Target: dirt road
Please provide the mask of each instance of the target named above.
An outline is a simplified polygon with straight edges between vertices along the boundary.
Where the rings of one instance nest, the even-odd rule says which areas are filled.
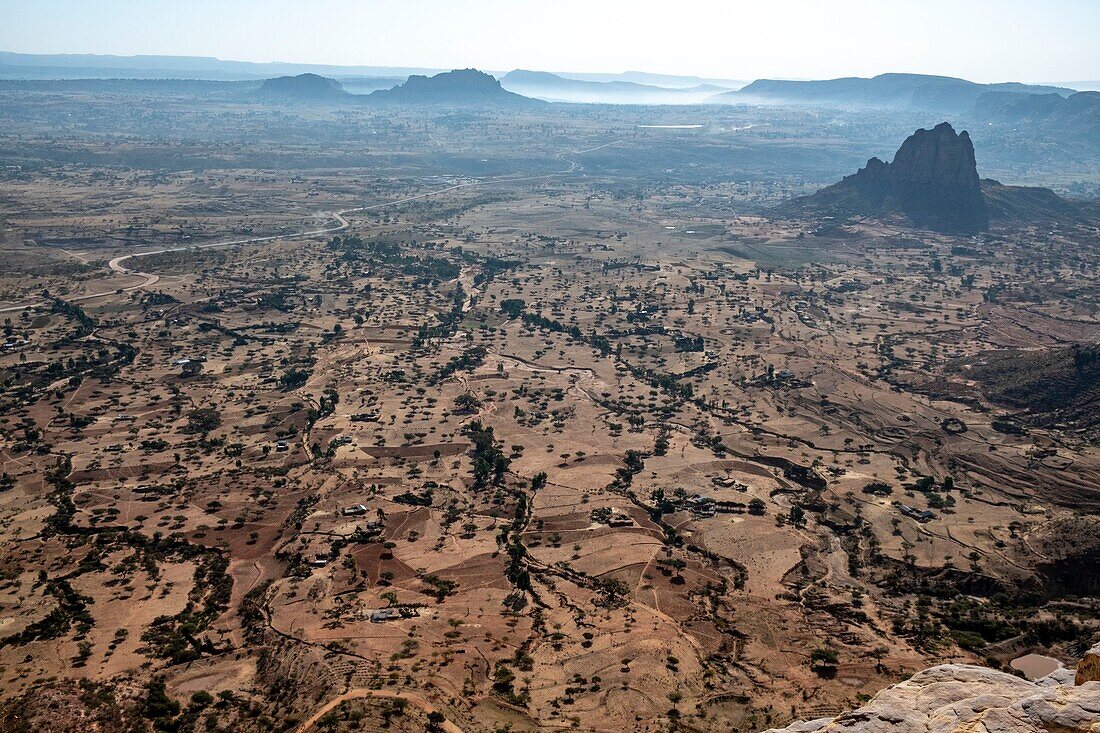
[[[364,688],[354,688],[328,701],[297,728],[295,733],[306,733],[326,714],[347,700],[370,698],[397,699],[404,699],[410,704],[428,713],[435,711],[434,707],[422,697],[414,693],[385,690],[375,690]],[[461,728],[449,721],[445,720],[440,725],[440,729],[446,733],[464,733]]]
[[[123,263],[131,259],[166,253],[207,249],[280,240],[300,239],[344,230],[350,225],[344,215],[358,212],[374,210],[419,200],[448,192],[466,188],[506,183],[513,183],[542,180],[575,173],[582,169],[579,163],[560,153],[556,158],[570,163],[570,167],[566,170],[555,173],[521,177],[507,177],[462,183],[382,203],[349,208],[330,213],[340,224],[334,226],[293,233],[248,238],[221,242],[165,248],[115,257],[107,265],[112,272],[127,275],[137,275],[145,277],[144,281],[135,285],[67,298],[72,302],[92,300],[121,292],[128,292],[151,286],[161,280],[158,275],[139,271],[128,268]],[[28,303],[0,308],[0,313],[20,311],[43,306],[45,301]],[[621,142],[617,140],[606,144],[585,150],[569,153],[575,155],[591,152]]]

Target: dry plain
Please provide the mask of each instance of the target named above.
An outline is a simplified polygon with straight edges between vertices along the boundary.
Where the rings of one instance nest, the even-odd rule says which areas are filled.
[[[807,188],[794,180],[775,188],[652,178],[642,187],[616,168],[615,148],[651,145],[626,112],[481,121],[362,118],[336,112],[293,122],[338,137],[367,126],[381,131],[355,159],[307,170],[284,159],[304,155],[288,121],[288,142],[195,147],[225,164],[151,175],[140,164],[40,162],[40,171],[8,173],[2,204],[3,395],[0,399],[0,547],[0,682],[9,729],[20,716],[49,729],[50,711],[78,709],[100,726],[144,717],[175,730],[754,730],[839,712],[918,669],[946,660],[1002,665],[1033,650],[1068,662],[1098,629],[1095,574],[1100,467],[1096,428],[1042,420],[991,398],[970,372],[990,353],[1100,340],[1095,228],[1004,228],[978,238],[949,237],[873,222],[794,221],[771,217],[760,204]],[[72,149],[118,157],[118,145],[155,153],[141,128],[118,140],[75,135]],[[480,170],[431,172],[442,153],[485,164]],[[154,691],[178,705],[150,711]]]

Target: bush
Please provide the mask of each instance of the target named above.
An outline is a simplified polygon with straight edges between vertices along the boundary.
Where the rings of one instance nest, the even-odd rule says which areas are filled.
[[[220,415],[216,409],[212,407],[198,408],[188,413],[188,424],[187,428],[188,432],[197,433],[199,432],[204,433],[217,429],[221,424],[221,419]]]
[[[953,630],[952,635],[959,647],[965,650],[973,652],[977,652],[985,647],[985,641],[980,634],[971,631]]]
[[[190,702],[197,707],[205,707],[213,704],[215,698],[208,692],[203,689],[192,694]]]
[[[875,481],[863,486],[862,493],[880,496],[886,496],[892,494],[893,488],[888,484],[881,481]]]

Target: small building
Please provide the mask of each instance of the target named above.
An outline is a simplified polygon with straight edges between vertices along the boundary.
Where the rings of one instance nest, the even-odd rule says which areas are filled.
[[[716,512],[715,504],[711,502],[692,507],[691,511],[695,516],[704,518],[709,517],[713,517]]]
[[[898,507],[901,513],[923,523],[930,521],[935,518],[935,514],[929,510],[919,510],[913,507],[903,504],[899,504]]]
[[[361,504],[345,507],[341,510],[342,516],[361,516],[367,514],[367,508]]]
[[[376,542],[382,539],[384,531],[384,525],[380,522],[369,522],[364,525],[357,525],[355,530],[352,535],[352,540],[359,543],[371,543]]]
[[[699,494],[696,494],[683,501],[683,507],[689,510],[695,515],[701,517],[707,517],[714,516],[715,512],[715,501],[711,498],[703,496]]]
[[[608,519],[607,523],[609,527],[627,527],[635,525],[633,519],[628,515],[618,511],[612,513]]]
[[[402,616],[399,610],[394,608],[373,610],[370,615],[370,621],[373,623],[381,623],[390,620],[400,619]]]

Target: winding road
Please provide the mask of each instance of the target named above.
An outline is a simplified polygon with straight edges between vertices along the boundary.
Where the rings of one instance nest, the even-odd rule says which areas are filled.
[[[489,185],[535,181],[570,175],[582,170],[582,165],[566,156],[577,156],[605,148],[621,141],[615,141],[583,150],[557,154],[556,159],[569,163],[568,169],[558,172],[534,176],[508,177],[465,182],[385,202],[348,208],[326,214],[337,222],[331,226],[309,229],[294,233],[251,237],[217,242],[169,247],[116,256],[107,263],[111,273],[126,276],[139,276],[145,279],[136,284],[104,291],[75,296],[67,299],[71,302],[88,301],[116,294],[139,290],[153,286],[161,280],[158,274],[142,271],[131,266],[134,259],[169,253],[201,250],[284,240],[302,239],[334,233],[347,229],[350,225],[346,216],[354,213],[392,207],[462,189]],[[435,712],[435,708],[423,697],[414,692],[352,688],[329,700],[296,728],[296,733],[304,733],[310,730],[328,713],[347,700],[369,698],[402,699],[427,713]],[[50,301],[42,300],[0,308],[0,313],[16,312],[46,306]],[[462,729],[448,719],[438,724],[444,733],[463,733]],[[526,363],[526,368],[537,368]]]
[[[160,275],[140,271],[126,266],[126,262],[133,259],[168,253],[209,249],[282,240],[300,239],[342,231],[350,226],[345,215],[395,206],[466,188],[541,180],[573,174],[582,169],[580,164],[565,155],[580,155],[602,149],[620,142],[617,140],[584,150],[558,154],[554,157],[570,164],[569,168],[563,171],[535,176],[509,177],[465,182],[418,194],[380,203],[344,209],[327,214],[337,221],[337,225],[287,234],[270,235],[225,241],[165,248],[118,256],[109,261],[108,266],[111,272],[123,275],[137,275],[145,278],[140,284],[68,298],[69,302],[81,302],[149,287],[160,281]],[[0,308],[0,313],[16,312],[48,305],[48,300],[28,303]]]

